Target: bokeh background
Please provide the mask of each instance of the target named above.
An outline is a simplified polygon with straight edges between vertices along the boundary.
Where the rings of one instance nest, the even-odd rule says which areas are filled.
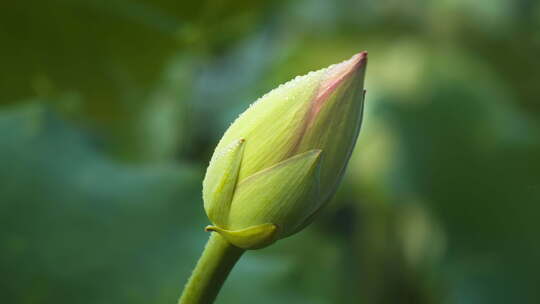
[[[208,236],[202,229],[207,223],[201,200],[201,180],[215,145],[232,120],[260,95],[293,77],[346,59],[363,50],[369,50],[366,114],[359,141],[343,183],[335,199],[309,228],[264,250],[248,252],[233,271],[216,303],[419,303],[540,303],[540,26],[540,2],[535,0],[353,1],[303,0],[299,1],[51,0],[0,2],[0,286],[2,303],[130,303],[175,303]]]

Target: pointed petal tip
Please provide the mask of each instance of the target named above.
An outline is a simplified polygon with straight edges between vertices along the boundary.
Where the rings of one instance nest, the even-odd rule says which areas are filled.
[[[363,51],[359,53],[354,55],[349,61],[351,66],[351,70],[360,69],[360,68],[364,68],[367,63],[368,57],[368,53],[367,51]]]
[[[322,104],[326,97],[332,92],[344,81],[352,77],[352,75],[358,75],[354,77],[364,78],[365,71],[364,71],[367,64],[367,51],[363,51],[354,55],[349,59],[338,64],[331,66],[327,69],[325,80],[321,84],[319,91],[315,100],[315,104]],[[317,111],[320,106],[316,107]]]
[[[368,55],[368,51],[365,50],[357,54],[356,55],[361,57],[367,59]]]
[[[351,58],[340,63],[329,67],[327,71],[327,83],[334,83],[342,81],[350,75],[355,73],[356,71],[363,70],[367,64],[368,55],[367,51],[363,51],[356,54],[351,57]]]

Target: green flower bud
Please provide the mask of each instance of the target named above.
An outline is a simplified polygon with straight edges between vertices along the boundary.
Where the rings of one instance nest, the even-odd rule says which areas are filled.
[[[266,94],[248,108],[227,130],[217,146],[203,181],[203,196],[205,210],[212,224],[207,230],[218,232],[234,245],[247,249],[261,248],[279,239],[297,232],[310,222],[313,216],[335,193],[354,147],[361,125],[364,97],[363,83],[368,53],[362,52],[339,64],[298,77]]]

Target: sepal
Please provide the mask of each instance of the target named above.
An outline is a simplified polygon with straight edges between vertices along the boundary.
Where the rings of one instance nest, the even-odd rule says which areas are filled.
[[[319,181],[321,157],[321,150],[310,150],[287,159],[271,167],[261,171],[241,181],[237,187],[231,204],[227,229],[238,230],[267,223],[271,223],[279,227],[278,238],[282,238],[288,236],[316,210],[318,209]]]
[[[232,198],[237,184],[238,174],[242,160],[245,140],[241,139],[232,142],[221,151],[216,151],[209,164],[203,184],[203,198],[205,211],[212,222],[217,225],[226,225],[226,223]]]
[[[215,226],[207,226],[205,230],[219,233],[230,243],[235,246],[244,249],[258,249],[263,248],[273,243],[277,240],[277,235],[278,227],[273,224],[268,223],[254,226],[239,230],[228,230]]]

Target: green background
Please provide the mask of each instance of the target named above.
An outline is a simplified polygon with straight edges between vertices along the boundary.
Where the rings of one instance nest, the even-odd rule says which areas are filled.
[[[202,229],[208,223],[201,202],[201,180],[214,147],[231,121],[259,96],[293,77],[346,59],[363,50],[369,50],[366,114],[359,141],[344,180],[334,200],[309,228],[264,250],[248,252],[237,265],[216,303],[466,303],[540,303],[540,99],[540,2],[531,0],[355,1],[209,1],[75,0],[21,1],[0,2],[0,292],[1,303],[145,303],[175,303],[208,236]]]

